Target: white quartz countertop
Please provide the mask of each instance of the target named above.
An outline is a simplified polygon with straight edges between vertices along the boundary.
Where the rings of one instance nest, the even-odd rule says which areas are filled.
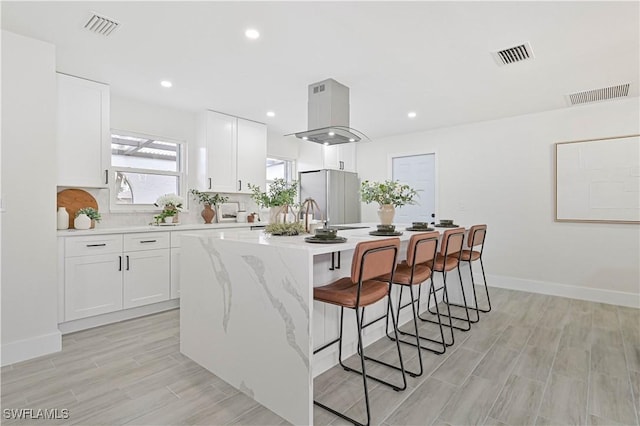
[[[211,232],[200,232],[192,234],[185,233],[181,238],[187,238],[192,237],[202,239],[210,239],[221,240],[220,243],[229,242],[236,242],[254,245],[260,245],[271,246],[275,248],[297,248],[305,250],[314,255],[354,249],[358,242],[387,238],[391,238],[386,236],[373,236],[368,233],[376,229],[376,224],[372,223],[360,223],[352,226],[369,226],[366,228],[347,230],[338,230],[338,236],[347,238],[347,241],[342,243],[309,243],[304,240],[310,234],[306,234],[295,236],[276,236],[270,235],[262,231],[251,231],[240,229],[227,229],[211,230]],[[397,237],[402,241],[408,241],[414,232],[405,230],[411,224],[396,224],[396,230],[404,233]],[[442,233],[447,228],[435,228]]]
[[[232,228],[240,229],[249,231],[252,226],[257,227],[265,226],[264,222],[245,223],[229,222],[223,223],[201,224],[183,224],[163,226],[156,226],[150,225],[107,228],[102,228],[98,227],[94,229],[84,230],[79,230],[73,229],[57,231],[57,236],[61,237],[114,234],[130,233],[151,232],[186,231],[204,231],[208,230],[215,231],[219,231]]]

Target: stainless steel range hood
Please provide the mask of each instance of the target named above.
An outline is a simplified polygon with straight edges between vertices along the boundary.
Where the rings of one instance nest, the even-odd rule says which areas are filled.
[[[363,139],[369,139],[361,132],[349,127],[349,88],[332,79],[328,79],[323,81],[309,85],[308,90],[308,131],[295,133],[295,137],[313,142],[329,145],[358,142]]]

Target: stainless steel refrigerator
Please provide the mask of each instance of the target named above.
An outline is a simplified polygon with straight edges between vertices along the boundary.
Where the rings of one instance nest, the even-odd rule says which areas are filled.
[[[361,217],[360,183],[356,173],[337,170],[320,170],[300,172],[299,177],[301,202],[308,198],[313,198],[322,212],[315,214],[315,219],[322,219],[329,220],[330,225],[336,225],[350,223],[360,223]]]

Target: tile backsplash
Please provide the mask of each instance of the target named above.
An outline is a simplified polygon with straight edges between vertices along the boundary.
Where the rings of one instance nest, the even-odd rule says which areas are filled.
[[[143,226],[153,222],[153,216],[159,212],[110,212],[109,207],[109,189],[85,188],[79,188],[89,193],[96,199],[102,219],[100,223],[96,224],[96,228],[116,228],[132,226]],[[181,211],[179,215],[181,224],[202,224],[204,221],[201,216],[202,206],[190,197],[187,203],[188,210]],[[247,213],[258,212],[259,210],[256,204],[248,194],[223,194],[229,196],[229,202],[237,202],[245,206]],[[58,191],[68,189],[65,187],[58,187]]]

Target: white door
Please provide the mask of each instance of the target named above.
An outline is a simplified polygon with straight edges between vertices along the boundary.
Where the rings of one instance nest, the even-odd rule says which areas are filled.
[[[252,193],[247,184],[257,185],[265,189],[266,177],[267,137],[267,129],[266,125],[248,120],[238,119],[237,128],[237,188],[235,192],[248,193]]]
[[[124,309],[150,304],[170,299],[170,260],[169,249],[160,249],[154,250],[130,252],[125,253],[124,266],[124,276],[123,305]]]
[[[122,295],[122,257],[114,254],[102,254],[90,256],[83,256],[67,258],[65,262],[65,321],[68,321],[115,311],[122,309],[123,304]]]
[[[401,223],[410,223],[415,221],[426,222],[430,223],[435,221],[435,154],[424,154],[420,155],[392,157],[392,179],[405,183],[418,191],[418,197],[415,205],[407,205],[397,209],[394,222]]]

